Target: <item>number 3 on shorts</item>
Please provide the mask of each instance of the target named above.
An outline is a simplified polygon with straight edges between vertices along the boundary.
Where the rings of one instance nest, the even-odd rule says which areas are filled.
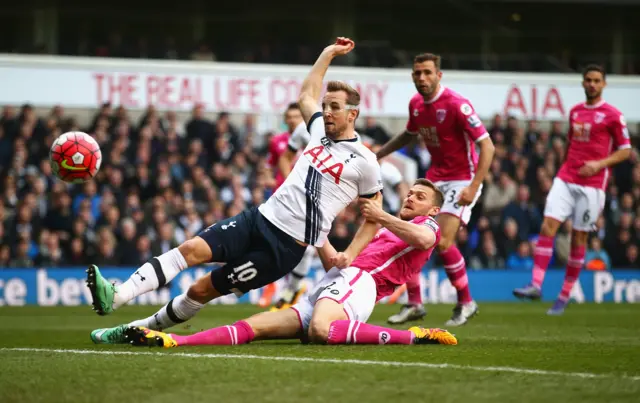
[[[452,189],[447,195],[446,203],[453,203],[453,205],[455,209],[459,209],[460,207],[458,203],[457,204],[456,196],[457,192],[456,189]]]

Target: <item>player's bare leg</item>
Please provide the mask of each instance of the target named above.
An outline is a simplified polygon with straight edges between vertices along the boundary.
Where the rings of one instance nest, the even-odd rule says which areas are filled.
[[[550,261],[553,255],[553,249],[554,239],[562,223],[559,221],[550,217],[545,217],[541,229],[534,251],[534,265],[532,275],[532,281],[524,287],[514,289],[513,293],[517,298],[536,300],[541,298],[541,290],[545,275]]]
[[[457,344],[455,337],[445,330],[437,329],[424,329],[416,327],[406,330],[399,330],[372,325],[359,321],[349,319],[343,305],[331,299],[323,298],[316,302],[308,330],[308,335],[311,342],[318,344],[427,344]]]
[[[127,281],[118,286],[110,283],[100,272],[97,266],[91,265],[87,271],[87,284],[91,292],[93,308],[100,315],[106,315],[111,313],[116,309],[132,300],[138,296],[163,286],[174,278],[183,270],[192,266],[208,262],[212,259],[212,252],[208,244],[201,238],[196,236],[174,249],[150,260],[133,273]]]
[[[168,348],[182,346],[221,345],[231,345],[246,344],[256,340],[283,339],[293,339],[299,337],[302,329],[297,313],[292,309],[273,312],[263,312],[244,320],[239,321],[231,325],[217,327],[190,335],[185,336],[155,331],[144,327],[130,326],[126,332],[126,338],[129,343],[136,346],[155,346]]]
[[[570,253],[566,268],[565,276],[562,288],[557,299],[552,307],[547,312],[548,315],[562,315],[569,302],[571,291],[578,278],[584,262],[589,233],[587,232],[574,230],[571,235],[571,246]]]
[[[457,216],[442,213],[436,217],[441,230],[441,238],[437,248],[439,255],[443,262],[446,273],[451,283],[457,291],[457,303],[454,309],[451,319],[446,322],[446,326],[459,326],[465,324],[467,321],[478,313],[478,307],[476,303],[472,298],[470,293],[465,261],[461,253],[455,244],[455,238],[460,226],[460,220]]]
[[[187,292],[178,296],[173,299],[154,314],[144,319],[137,320],[130,323],[108,328],[96,329],[92,331],[90,336],[92,341],[97,344],[117,344],[126,343],[125,332],[128,327],[143,327],[152,330],[160,330],[167,329],[177,324],[183,323],[195,316],[207,303],[221,295],[214,287],[211,281],[211,273],[207,273],[191,285]]]
[[[317,301],[314,307],[312,317],[308,329],[308,337],[310,342],[320,344],[327,343],[331,325],[335,320],[348,320],[348,317],[344,308],[344,305],[328,298],[324,298]]]
[[[423,305],[420,283],[420,273],[417,273],[411,280],[406,283],[406,287],[408,298],[408,303],[402,307],[400,313],[390,316],[387,320],[389,324],[401,324],[409,321],[422,320],[426,315],[426,311]]]

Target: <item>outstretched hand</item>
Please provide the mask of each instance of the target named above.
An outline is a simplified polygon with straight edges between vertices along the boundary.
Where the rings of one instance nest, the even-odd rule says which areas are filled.
[[[344,55],[350,52],[354,49],[355,45],[354,41],[348,38],[344,37],[338,37],[335,43],[328,46],[325,50],[331,51],[334,56],[339,56]]]

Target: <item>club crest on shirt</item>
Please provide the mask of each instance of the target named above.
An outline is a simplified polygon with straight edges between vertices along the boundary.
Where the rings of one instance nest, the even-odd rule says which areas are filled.
[[[606,115],[602,112],[597,112],[595,113],[594,122],[597,123],[601,123],[603,122]]]
[[[446,113],[448,112],[444,109],[439,109],[437,110],[436,111],[436,118],[438,123],[443,123],[446,117]]]
[[[413,110],[413,113],[414,117],[420,116],[419,115],[419,111],[417,108]]]

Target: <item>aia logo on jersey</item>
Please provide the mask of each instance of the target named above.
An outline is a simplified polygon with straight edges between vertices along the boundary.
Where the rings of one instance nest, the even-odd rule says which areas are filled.
[[[321,174],[327,173],[333,177],[336,184],[339,184],[341,175],[344,168],[344,164],[340,162],[335,162],[332,155],[329,153],[323,145],[319,145],[306,150],[303,154],[309,158],[311,164],[315,166],[316,169],[319,169]]]
[[[595,115],[594,119],[594,123],[601,123],[603,122],[606,115],[602,112],[596,112]]]

